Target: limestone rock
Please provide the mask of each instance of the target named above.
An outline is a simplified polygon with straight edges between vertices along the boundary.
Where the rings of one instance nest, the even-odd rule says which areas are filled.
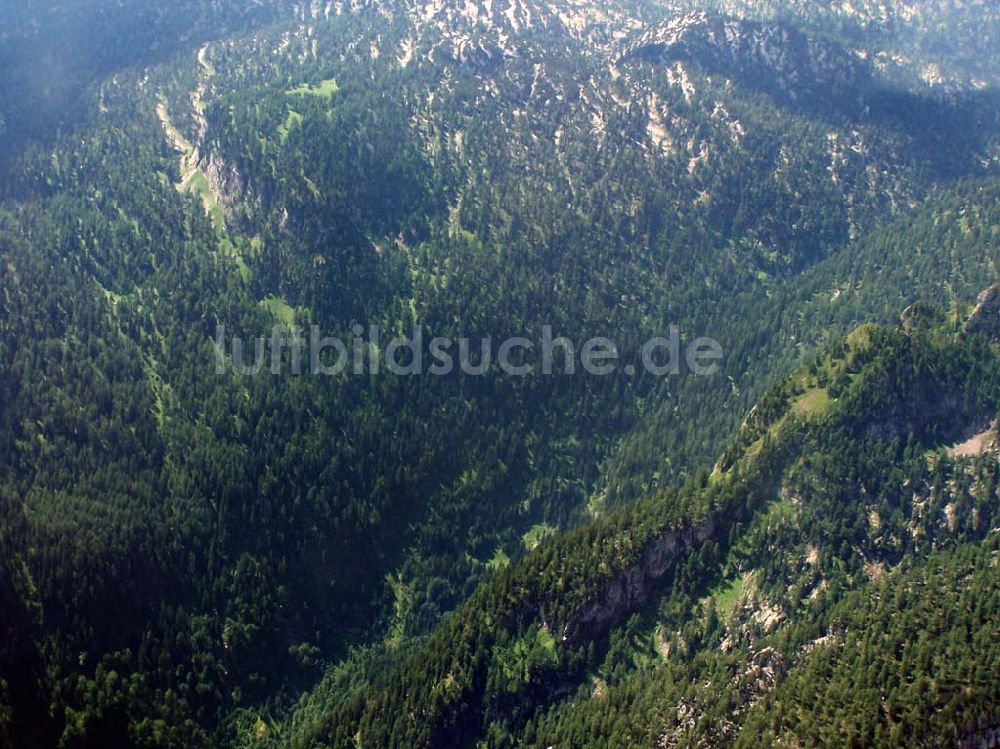
[[[975,309],[963,328],[963,332],[967,335],[985,333],[993,343],[1000,343],[1000,284],[995,284],[980,295]]]

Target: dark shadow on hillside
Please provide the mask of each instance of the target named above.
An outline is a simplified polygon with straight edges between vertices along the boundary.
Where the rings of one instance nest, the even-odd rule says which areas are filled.
[[[287,7],[279,0],[254,4],[233,0],[212,3],[205,0],[187,0],[166,4],[143,0],[125,3],[97,2],[70,4],[43,1],[4,8],[0,22],[0,181],[14,156],[31,142],[45,143],[59,133],[78,124],[83,113],[86,94],[93,84],[125,68],[155,64],[182,50],[235,33],[246,32],[278,20]]]

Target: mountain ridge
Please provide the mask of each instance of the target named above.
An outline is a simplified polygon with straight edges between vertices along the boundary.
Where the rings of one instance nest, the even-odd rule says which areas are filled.
[[[862,327],[820,365],[819,382],[849,380],[843,406],[804,406],[820,401],[801,384],[816,376],[814,363],[768,394],[751,414],[732,447],[711,478],[702,477],[665,502],[663,497],[626,509],[606,526],[624,534],[616,540],[602,538],[603,530],[584,529],[526,559],[509,573],[487,582],[483,595],[474,598],[399,667],[399,675],[388,674],[373,696],[348,699],[321,731],[307,738],[294,734],[277,745],[299,746],[342,745],[358,729],[363,741],[380,745],[406,741],[415,746],[473,746],[491,722],[517,733],[517,726],[540,705],[558,704],[567,692],[558,686],[558,672],[580,679],[581,662],[593,661],[592,642],[602,641],[609,626],[618,627],[649,599],[644,586],[672,569],[673,584],[683,589],[690,582],[678,568],[697,569],[702,576],[739,535],[738,528],[758,512],[766,517],[778,494],[786,502],[791,490],[788,476],[802,460],[802,445],[817,446],[843,428],[860,442],[888,443],[905,433],[939,444],[959,432],[936,431],[944,422],[925,407],[949,388],[949,378],[963,378],[963,364],[908,373],[906,368],[922,359],[919,349],[940,347],[954,357],[964,347],[953,330],[924,334]],[[506,648],[537,631],[554,635],[554,653],[526,652],[529,672],[516,687],[526,691],[518,699],[510,696],[513,687],[492,675]],[[992,371],[980,384],[987,401],[979,406],[975,395],[950,406],[952,429],[961,429],[980,407],[993,412],[999,404],[996,353],[976,344],[958,357],[992,357],[977,374]],[[593,574],[606,581],[580,597],[574,577],[581,553],[602,555],[614,548],[626,553]],[[938,383],[918,398],[923,408],[896,410],[915,394],[885,390],[883,367],[918,382],[927,377]],[[889,431],[864,413],[868,405],[884,400],[897,426]],[[652,530],[666,507],[688,529],[678,532],[665,525],[662,534]],[[527,580],[559,576],[567,590],[556,602],[554,590]],[[497,606],[523,612],[512,620],[492,613]],[[873,581],[883,576],[885,569],[866,559]],[[469,645],[446,650],[437,663],[443,642],[465,642]],[[978,696],[977,711],[989,705],[989,687]],[[533,589],[543,591],[544,603],[531,599]],[[990,532],[980,525],[975,537],[987,539]],[[776,672],[765,695],[782,681]],[[764,630],[772,629],[786,617],[781,613]],[[992,725],[986,717],[980,729],[987,736]],[[969,520],[956,521],[949,510],[950,529]],[[995,503],[990,494],[980,494],[980,502]],[[407,673],[416,674],[417,682],[406,686]],[[643,528],[644,543],[636,538],[636,528]],[[919,740],[933,744],[934,738],[925,734]],[[701,525],[695,518],[707,512],[707,519]],[[789,662],[781,670],[791,672],[795,667]],[[419,723],[405,718],[420,714]],[[882,520],[872,522],[878,533]],[[579,622],[565,629],[562,622]],[[903,559],[896,551],[894,565]]]

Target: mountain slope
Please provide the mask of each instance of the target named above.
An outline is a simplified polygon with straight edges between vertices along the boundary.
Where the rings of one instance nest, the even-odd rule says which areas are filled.
[[[920,622],[940,588],[904,605],[891,624],[856,603],[867,582],[880,580],[890,566],[920,574],[932,549],[985,542],[961,551],[975,560],[963,566],[949,561],[946,574],[990,578],[995,560],[996,460],[951,459],[942,451],[972,426],[993,421],[1000,406],[1000,362],[983,337],[961,341],[948,329],[913,332],[867,327],[769,394],[753,412],[714,474],[623,510],[540,549],[486,584],[424,643],[389,663],[369,684],[344,692],[324,688],[315,701],[305,701],[280,746],[345,746],[353,740],[380,746],[505,745],[665,745],[728,744],[740,734],[742,721],[781,720],[757,703],[775,693],[842,688],[851,671],[821,670],[822,656],[811,657],[823,638],[807,648],[809,632],[854,632],[841,622],[847,617],[872,629],[861,636],[878,640],[879,626],[901,643]],[[903,722],[889,714],[860,729],[862,737],[916,737],[930,746],[950,735],[955,724],[936,715],[940,707],[959,717],[962,735],[981,736],[995,726],[996,681],[984,676],[995,672],[997,652],[988,633],[964,638],[966,618],[937,625],[912,646],[923,656],[947,640],[962,698],[953,702],[947,689],[922,703],[914,693],[893,693]],[[817,715],[799,718],[799,730],[835,731],[840,724]],[[995,622],[995,599],[966,598],[982,621]],[[645,637],[657,644],[652,654],[633,644]],[[718,671],[734,668],[745,672],[732,679]],[[733,609],[732,588],[745,608]],[[803,706],[824,703],[806,695]]]
[[[834,5],[821,5],[802,0],[782,0],[765,3],[748,3],[731,0],[699,0],[694,3],[670,2],[672,6],[687,9],[694,6],[757,20],[783,19],[851,39],[864,56],[872,60],[879,69],[900,74],[913,85],[946,91],[969,87],[996,88],[997,54],[995,42],[1000,22],[1000,14],[986,2],[979,0],[958,3],[947,0],[854,0]]]
[[[996,269],[997,106],[989,90],[945,96],[905,83],[857,53],[852,38],[821,33],[793,18],[777,22],[675,12],[656,3],[375,2],[244,5],[194,3],[159,9],[97,68],[81,64],[80,80],[95,79],[55,135],[16,148],[0,216],[0,597],[16,610],[0,656],[2,721],[16,745],[200,747],[285,738],[351,737],[361,723],[374,736],[504,736],[528,729],[551,691],[574,690],[600,641],[697,547],[701,556],[685,575],[711,574],[722,563],[698,532],[720,506],[760,502],[773,470],[758,464],[708,490],[688,478],[717,455],[751,403],[820,345],[925,296],[962,309]],[[678,324],[686,339],[712,333],[728,351],[723,377],[481,377],[243,377],[216,344],[219,327],[246,339],[268,336],[276,323],[309,326],[349,340],[356,328],[475,337],[540,336],[545,326],[578,341],[609,334],[634,367],[644,342]],[[656,574],[638,573],[635,590],[615,588],[606,575],[639,564],[654,538],[673,530],[676,542],[651,553]],[[628,53],[671,25],[684,26],[685,55]],[[553,640],[559,623],[598,644],[582,660]],[[279,736],[280,717],[327,673],[309,708],[295,714]],[[580,618],[574,608],[601,591],[622,602]],[[463,694],[485,699],[490,711],[443,709]],[[537,616],[514,605],[529,593],[548,604]],[[427,711],[410,726],[396,708],[409,701]],[[98,2],[78,7],[127,30]],[[27,6],[11,29],[35,35]],[[505,625],[498,631],[480,616],[495,606]],[[421,702],[441,680],[440,705]],[[956,348],[955,358],[972,366],[972,349]],[[710,541],[728,549],[719,525]],[[582,540],[605,544],[592,557]],[[469,615],[470,631],[448,629]]]

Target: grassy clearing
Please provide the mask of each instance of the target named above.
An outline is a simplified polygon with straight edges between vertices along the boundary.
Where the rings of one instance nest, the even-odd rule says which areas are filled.
[[[261,307],[269,311],[277,321],[287,326],[292,326],[295,322],[295,311],[284,298],[272,295],[266,298],[259,303]]]
[[[789,499],[772,501],[755,519],[754,524],[770,532],[783,527],[796,525],[799,518],[799,510],[795,503]]]
[[[793,414],[803,418],[817,418],[825,415],[832,410],[836,402],[830,394],[829,389],[820,385],[819,376],[821,372],[826,382],[831,382],[845,375],[851,383],[858,377],[853,364],[858,356],[871,346],[872,333],[876,326],[869,324],[859,327],[846,338],[847,351],[841,358],[835,358],[828,354],[823,357],[818,368],[817,376],[811,377],[804,372],[800,372],[793,381],[803,393],[792,402]]]
[[[556,642],[555,638],[548,629],[543,628],[539,628],[536,635],[536,642],[541,649],[551,656],[555,656],[556,650]]]
[[[834,396],[856,381],[863,365],[863,354],[870,347],[873,331],[879,326],[865,325],[858,328],[844,340],[846,345],[839,350],[822,355],[815,362],[791,375],[781,388],[780,396],[785,398],[786,408],[778,414],[770,417],[766,425],[748,418],[751,427],[742,433],[744,447],[742,456],[730,460],[719,472],[725,472],[739,462],[751,459],[761,451],[767,439],[777,440],[791,419],[818,420],[827,416],[835,410],[838,400]]]
[[[205,174],[197,169],[191,176],[184,187],[185,191],[192,193],[199,197],[217,232],[221,235],[226,231],[224,211],[211,189]]]
[[[238,273],[244,282],[250,282],[253,277],[253,273],[246,261],[244,255],[248,243],[243,239],[239,237],[226,235],[221,235],[219,245],[222,253],[236,264]]]
[[[729,619],[735,615],[739,607],[752,593],[756,585],[757,571],[751,571],[739,576],[725,579],[721,582],[701,600],[703,606],[713,605],[717,614],[725,619]]]
[[[850,348],[853,352],[864,350],[870,347],[872,334],[879,326],[873,323],[868,323],[860,326],[848,336],[847,341]]]
[[[294,110],[289,110],[287,118],[278,128],[278,135],[281,143],[285,143],[292,129],[301,123],[304,119],[301,114]]]
[[[827,389],[818,387],[809,390],[797,399],[793,404],[793,412],[797,415],[804,418],[821,416],[828,412],[833,406],[835,402],[831,397]]]
[[[339,91],[339,86],[335,78],[331,78],[323,81],[315,85],[304,84],[288,90],[286,93],[292,96],[300,96],[304,95],[328,98]]]
[[[606,513],[606,509],[607,499],[606,495],[603,491],[602,493],[592,495],[587,502],[586,509],[589,516],[593,519],[598,519]]]
[[[511,682],[529,683],[533,674],[538,668],[555,664],[558,660],[557,650],[555,637],[544,627],[533,625],[529,630],[511,644],[494,651],[494,662]]]
[[[242,257],[236,257],[235,261],[237,265],[238,272],[242,280],[246,283],[250,283],[253,279],[253,273],[251,269]]]
[[[724,615],[728,616],[735,612],[738,603],[743,595],[748,582],[748,574],[731,580],[725,581],[721,585],[710,597],[714,599],[717,612]]]
[[[219,234],[221,236],[225,234],[226,230],[225,218],[224,211],[221,204],[216,201],[208,208],[209,215],[216,230]]]
[[[510,566],[510,558],[504,551],[502,548],[498,547],[492,559],[487,564],[488,569],[495,571],[501,570]]]
[[[532,551],[538,547],[545,539],[556,535],[557,531],[556,527],[543,523],[536,525],[524,535],[523,540],[525,546],[528,551]]]

